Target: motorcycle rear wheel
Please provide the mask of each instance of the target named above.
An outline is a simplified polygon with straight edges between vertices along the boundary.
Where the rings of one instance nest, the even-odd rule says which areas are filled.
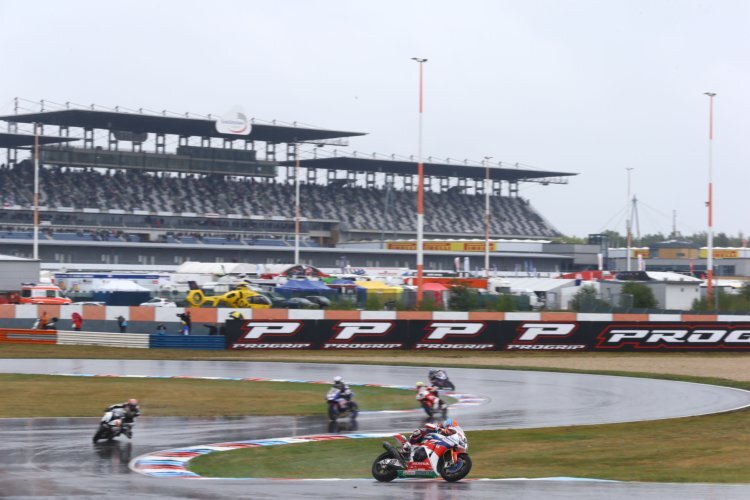
[[[437,466],[438,471],[443,479],[449,482],[454,482],[463,479],[471,471],[472,465],[472,461],[468,454],[462,453],[458,455],[458,457],[462,464],[460,468],[454,472],[451,472],[446,469],[446,463],[444,459],[444,456],[439,459]]]
[[[390,452],[384,452],[376,458],[373,463],[371,471],[373,476],[377,481],[382,482],[389,482],[394,480],[397,476],[397,471],[388,468],[381,465],[380,461],[393,458]]]

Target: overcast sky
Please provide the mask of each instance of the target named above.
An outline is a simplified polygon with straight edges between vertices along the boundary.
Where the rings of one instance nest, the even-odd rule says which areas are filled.
[[[3,36],[0,112],[11,113],[13,97],[219,115],[236,103],[257,119],[304,123],[326,128],[368,132],[367,136],[350,140],[350,150],[405,155],[417,154],[418,66],[410,57],[425,57],[424,156],[520,163],[546,170],[579,173],[566,185],[522,184],[521,193],[564,234],[583,236],[610,228],[624,232],[624,208],[627,202],[627,168],[632,168],[632,191],[642,203],[639,210],[641,233],[672,231],[672,212],[676,210],[678,231],[689,233],[705,230],[708,171],[708,91],[716,92],[714,153],[715,231],[750,233],[746,204],[750,183],[750,4],[747,0],[545,1],[342,0],[212,1],[0,1],[0,32]]]

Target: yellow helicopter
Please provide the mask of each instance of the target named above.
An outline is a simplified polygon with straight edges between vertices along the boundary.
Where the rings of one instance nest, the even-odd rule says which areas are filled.
[[[215,307],[248,308],[259,309],[266,309],[271,307],[271,301],[264,295],[250,289],[247,283],[241,282],[235,286],[233,290],[220,295],[207,296],[194,281],[189,282],[190,290],[186,297],[187,303],[194,307],[200,307],[204,306]]]

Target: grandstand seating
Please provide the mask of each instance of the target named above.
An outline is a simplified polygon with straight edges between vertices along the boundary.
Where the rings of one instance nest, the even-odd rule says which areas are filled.
[[[46,167],[40,170],[40,204],[49,207],[70,207],[69,224],[76,225],[76,211],[86,208],[105,210],[117,209],[129,213],[140,211],[151,214],[160,212],[177,214],[187,212],[196,214],[194,225],[200,224],[210,229],[237,231],[235,238],[220,236],[205,237],[202,233],[177,236],[168,234],[162,241],[170,243],[240,244],[240,237],[249,245],[290,246],[282,239],[264,238],[249,240],[246,235],[254,223],[248,216],[267,217],[270,224],[273,216],[292,218],[294,214],[294,185],[281,182],[263,182],[250,178],[231,179],[219,176],[203,176],[191,174],[164,176],[136,171],[114,171],[78,170],[55,167]],[[413,232],[416,228],[415,208],[416,196],[412,191],[391,190],[387,208],[385,204],[386,192],[380,188],[329,186],[304,183],[301,187],[302,216],[307,218],[340,221],[342,229],[378,232]],[[435,235],[445,234],[475,236],[484,234],[484,195],[464,194],[456,188],[443,193],[425,192],[425,233]],[[546,238],[560,236],[559,232],[542,218],[526,201],[520,198],[493,196],[491,202],[493,236]],[[30,207],[33,201],[33,172],[28,163],[0,169],[0,204]],[[207,219],[200,216],[207,213],[241,215],[241,219]],[[112,218],[111,226],[125,226],[125,222],[116,223],[113,214],[102,214],[100,225],[106,227],[108,217]],[[61,235],[56,228],[53,239],[83,239],[77,233]],[[179,228],[176,222],[156,219],[152,225]],[[111,241],[123,241],[120,235],[103,234],[93,238]],[[128,235],[126,241],[141,242],[140,236]],[[305,241],[305,246],[317,246],[315,242]],[[6,214],[0,209],[0,225]],[[8,238],[7,233],[0,233],[0,237]],[[288,226],[279,232],[290,232]]]

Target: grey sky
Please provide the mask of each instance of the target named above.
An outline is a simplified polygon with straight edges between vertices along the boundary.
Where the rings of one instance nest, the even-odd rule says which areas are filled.
[[[543,169],[580,173],[565,186],[522,185],[521,193],[563,233],[581,236],[608,228],[624,231],[623,207],[626,203],[626,167],[633,167],[633,191],[645,205],[640,208],[641,233],[671,230],[673,209],[677,211],[678,229],[687,233],[705,230],[708,164],[708,90],[716,92],[714,153],[715,231],[750,233],[746,207],[750,159],[750,2],[742,0],[558,1],[317,1],[313,0],[247,1],[0,1],[0,32],[3,36],[0,112],[11,112],[13,97],[218,114],[240,103],[252,117],[370,133],[352,140],[350,150],[406,155],[417,154],[417,66],[410,57],[425,57],[424,155],[480,161],[485,156],[511,163],[519,162]]]

